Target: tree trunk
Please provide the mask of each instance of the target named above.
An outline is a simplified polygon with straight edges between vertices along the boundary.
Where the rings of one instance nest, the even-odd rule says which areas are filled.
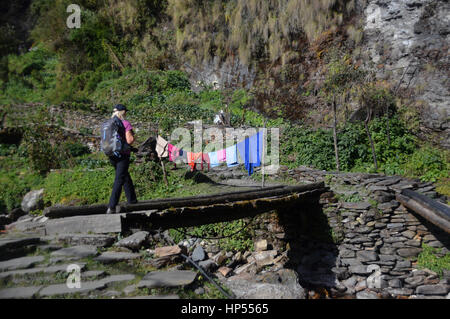
[[[123,211],[129,212],[136,211],[142,211],[155,209],[159,210],[180,207],[194,207],[198,206],[232,202],[237,201],[243,201],[266,197],[280,196],[316,190],[324,190],[324,182],[294,186],[284,186],[286,185],[273,186],[262,189],[260,188],[251,190],[226,193],[177,198],[158,199],[146,201],[140,201],[135,204],[130,204],[123,206]],[[64,206],[66,207],[58,206],[45,208],[44,215],[50,218],[59,218],[73,216],[85,215],[104,214],[107,208],[107,204],[98,204],[96,205],[89,205],[76,207]]]
[[[389,116],[389,105],[390,104],[386,103],[386,130],[387,134],[388,146],[390,146],[391,142],[390,135]]]
[[[373,159],[376,171],[377,170],[378,170],[377,160],[375,150],[373,141],[368,127],[368,124],[370,120],[371,116],[371,111],[369,108],[368,113],[365,122],[366,133],[370,142],[371,146]]]
[[[333,129],[333,133],[334,143],[335,153],[336,167],[338,172],[340,171],[339,154],[338,150],[337,137],[337,121],[336,106],[336,102],[334,98],[333,101],[333,112],[334,116]]]

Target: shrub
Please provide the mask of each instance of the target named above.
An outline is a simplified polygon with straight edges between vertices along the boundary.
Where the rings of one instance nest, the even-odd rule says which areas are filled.
[[[106,203],[109,199],[114,179],[114,170],[112,166],[103,170],[87,171],[82,168],[78,167],[73,171],[54,171],[49,173],[44,182],[45,194],[44,198],[47,206],[58,204],[70,204],[72,201],[78,205],[89,204]]]

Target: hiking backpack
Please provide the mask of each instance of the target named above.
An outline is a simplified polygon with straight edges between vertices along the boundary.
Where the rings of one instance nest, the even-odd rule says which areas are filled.
[[[106,156],[115,156],[120,158],[126,149],[128,145],[125,138],[125,128],[121,120],[116,116],[103,123],[101,129],[101,139],[100,148]]]

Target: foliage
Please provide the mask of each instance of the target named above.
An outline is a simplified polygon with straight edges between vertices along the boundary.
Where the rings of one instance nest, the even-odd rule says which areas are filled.
[[[4,85],[4,91],[0,96],[0,102],[6,104],[11,102],[15,103],[26,102],[41,102],[46,100],[46,92],[52,90],[55,85],[55,69],[57,60],[55,56],[40,46],[36,46],[28,52],[22,55],[9,55],[7,58],[7,66],[8,68],[6,76],[8,80]]]
[[[247,223],[241,219],[235,221],[210,224],[194,227],[187,229],[179,228],[181,229],[173,229],[169,232],[176,242],[178,242],[186,238],[186,234],[192,237],[208,240],[208,239],[213,240],[220,249],[228,251],[245,251],[253,249],[252,231],[251,226],[247,226]]]
[[[450,269],[450,253],[443,254],[440,249],[431,247],[423,243],[422,248],[422,252],[418,256],[417,265],[422,268],[426,268],[436,272],[441,278],[443,274],[443,270],[447,270]]]
[[[187,0],[169,0],[168,12],[172,18],[176,31],[176,37],[177,49],[185,55],[193,63],[211,60],[215,56],[223,60],[227,57],[232,58],[230,52],[237,56],[243,64],[250,64],[252,60],[267,59],[272,62],[280,59],[284,62],[288,60],[290,55],[294,55],[298,45],[298,39],[306,35],[310,41],[314,40],[327,29],[335,28],[343,23],[344,18],[354,10],[354,1],[329,0],[325,1],[290,0],[273,0],[269,1],[243,0],[224,1],[220,0],[205,1]],[[200,23],[191,23],[198,20]]]
[[[49,173],[46,178],[44,183],[45,193],[44,198],[46,205],[64,204],[62,205],[74,204],[78,205],[89,204],[103,203],[107,202],[111,193],[112,185],[114,178],[114,170],[112,166],[102,170],[89,171],[78,167],[71,171],[54,171]]]
[[[425,146],[415,151],[406,163],[404,171],[406,176],[418,176],[423,181],[430,181],[435,182],[441,179],[448,179],[450,170],[450,151],[442,151],[429,146]]]
[[[425,181],[436,181],[443,178],[448,178],[449,153],[428,147],[419,148],[416,140],[406,127],[405,123],[396,116],[389,119],[391,144],[387,143],[386,117],[375,119],[370,123],[369,128],[374,141],[375,149],[379,163],[379,170],[390,175],[397,174],[420,178]],[[284,130],[280,147],[281,153],[281,163],[293,167],[301,165],[312,166],[319,169],[330,170],[335,169],[332,132],[324,130],[312,130],[306,127],[299,127],[288,125]],[[338,143],[341,167],[347,171],[373,171],[373,165],[371,159],[370,146],[363,125],[348,123],[338,130]]]
[[[0,212],[4,212],[12,210],[13,208],[20,207],[21,201],[25,194],[32,189],[36,189],[40,188],[43,182],[43,177],[39,174],[31,170],[26,157],[27,155],[22,146],[0,144],[0,186],[2,190],[0,193]]]

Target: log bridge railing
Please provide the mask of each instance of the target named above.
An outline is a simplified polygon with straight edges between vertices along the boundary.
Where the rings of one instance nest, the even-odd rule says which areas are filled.
[[[139,202],[135,204],[122,205],[122,210],[120,214],[105,215],[107,205],[96,205],[72,207],[49,207],[44,210],[45,216],[49,218],[46,228],[48,234],[68,232],[91,232],[95,233],[118,232],[122,231],[124,227],[129,228],[163,229],[196,226],[239,219],[246,217],[252,217],[272,210],[289,208],[299,205],[305,205],[318,204],[320,195],[330,189],[324,186],[324,182],[292,186],[282,185],[243,191],[177,198],[158,199]]]
[[[440,228],[446,232],[450,234],[450,207],[444,204],[431,199],[426,196],[416,192],[406,189],[399,194],[397,194],[396,199],[404,206],[411,210],[420,215],[427,220]]]

